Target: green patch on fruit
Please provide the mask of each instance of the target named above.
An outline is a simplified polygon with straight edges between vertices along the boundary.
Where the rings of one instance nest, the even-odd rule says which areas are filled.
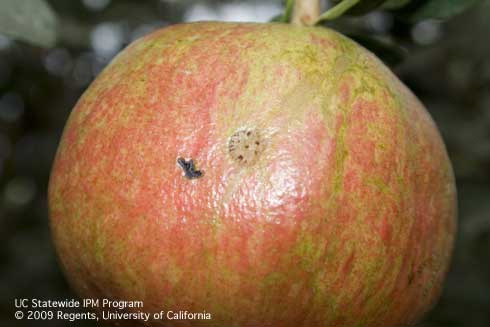
[[[304,233],[296,244],[293,250],[294,255],[300,258],[300,265],[304,271],[311,272],[315,271],[318,267],[317,264],[324,251],[324,247],[321,243],[320,245],[314,240],[313,235],[308,233]]]
[[[168,265],[166,271],[166,280],[173,286],[177,285],[180,281],[183,274],[182,270],[174,263],[175,264]]]
[[[93,246],[93,251],[95,260],[98,265],[103,265],[104,261],[104,253],[106,246],[107,241],[104,229],[104,225],[103,221],[104,213],[101,213],[96,220],[92,222],[90,227],[91,233],[94,239]]]
[[[319,73],[319,67],[324,66],[320,64],[322,59],[318,51],[314,46],[309,45],[305,45],[300,47],[287,49],[282,50],[277,56],[278,62],[289,62],[293,64],[300,70],[308,75],[314,73]]]
[[[397,196],[390,186],[385,183],[380,177],[375,176],[369,177],[369,176],[364,178],[364,180],[367,185],[371,185],[373,186],[384,194],[388,196],[392,199],[396,201],[397,200]]]
[[[265,288],[267,288],[271,287],[275,285],[283,285],[286,280],[286,279],[282,273],[276,272],[272,272],[265,276],[263,282]]]
[[[140,299],[145,298],[146,292],[142,279],[133,268],[131,264],[126,264],[120,277],[121,281],[120,285],[121,284],[124,289],[129,290],[135,299]]]

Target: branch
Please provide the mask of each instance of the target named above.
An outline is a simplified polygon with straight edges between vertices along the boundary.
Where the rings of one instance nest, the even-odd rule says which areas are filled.
[[[318,20],[320,15],[320,0],[296,0],[294,6],[292,18],[291,22],[296,25],[305,26],[311,26],[315,24]]]

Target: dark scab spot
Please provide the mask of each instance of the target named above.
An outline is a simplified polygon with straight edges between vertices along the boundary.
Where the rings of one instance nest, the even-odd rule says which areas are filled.
[[[240,161],[243,160],[243,156],[241,155],[239,155],[238,158]]]
[[[249,147],[249,145],[245,145],[245,148],[248,149]]]
[[[178,163],[184,171],[185,175],[186,178],[190,179],[194,179],[199,178],[203,176],[203,172],[199,170],[196,170],[196,168],[193,160],[191,158],[188,162],[183,158],[179,157],[177,160]]]
[[[251,131],[248,131],[246,135],[249,136],[251,135]]]
[[[255,143],[256,145],[260,145],[260,142],[256,141]]]

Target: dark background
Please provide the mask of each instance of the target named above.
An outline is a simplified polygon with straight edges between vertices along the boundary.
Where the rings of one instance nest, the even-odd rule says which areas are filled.
[[[132,40],[157,28],[178,22],[204,19],[266,21],[281,12],[281,1],[207,1],[159,0],[137,1],[107,0],[51,0],[50,4],[60,19],[60,37],[55,47],[45,49],[15,41],[0,33],[0,326],[17,326],[19,322],[13,322],[14,298],[64,299],[76,297],[69,289],[59,268],[50,238],[46,193],[51,164],[65,122],[76,101],[89,84],[114,55]],[[400,21],[387,12],[374,12],[362,18],[344,19],[334,25],[343,32],[360,36],[373,36],[402,45],[406,51],[393,50],[367,43],[389,62],[395,72],[424,102],[441,130],[454,166],[459,194],[459,229],[453,262],[441,300],[421,326],[426,327],[483,327],[490,326],[490,20],[490,2],[485,2],[448,21],[427,20],[416,23]],[[64,326],[69,323],[52,321],[48,326]],[[74,325],[93,326],[88,323],[79,322]],[[32,326],[42,325],[33,321]]]

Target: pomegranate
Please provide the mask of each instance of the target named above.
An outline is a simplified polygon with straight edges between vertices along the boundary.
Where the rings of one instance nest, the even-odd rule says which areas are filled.
[[[140,322],[149,326],[248,326],[252,327],[321,326],[405,326],[417,322],[438,299],[450,259],[456,227],[456,191],[451,165],[437,128],[422,104],[375,56],[351,40],[330,29],[279,24],[209,23],[180,24],[161,29],[134,42],[113,60],[82,96],[68,120],[55,160],[49,187],[49,204],[53,238],[66,276],[80,297],[143,302],[144,308],[123,308],[128,313],[172,312],[174,316]]]

